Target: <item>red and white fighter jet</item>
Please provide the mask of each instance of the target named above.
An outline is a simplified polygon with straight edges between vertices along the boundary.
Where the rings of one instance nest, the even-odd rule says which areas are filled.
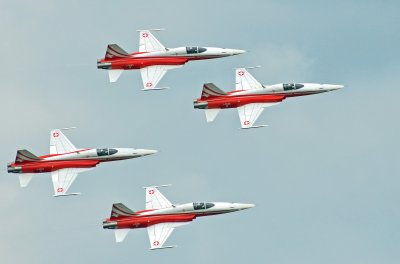
[[[237,108],[239,115],[242,129],[265,127],[266,125],[254,126],[255,122],[265,108],[278,104],[286,98],[309,95],[332,91],[345,87],[342,85],[322,84],[312,83],[282,83],[271,85],[263,85],[256,80],[245,68],[238,68],[236,71],[236,90],[229,92],[225,92],[220,89],[213,83],[208,83],[204,84],[201,98],[194,100],[194,109],[205,109],[207,122],[213,122],[221,109],[230,108]]]
[[[130,229],[141,228],[147,228],[151,249],[156,249],[171,248],[176,246],[163,246],[166,241],[176,227],[188,224],[197,217],[221,214],[242,210],[254,207],[254,204],[233,203],[219,202],[200,202],[181,204],[172,204],[157,188],[171,185],[163,185],[159,186],[144,187],[146,192],[146,209],[141,211],[133,211],[121,203],[113,204],[110,218],[103,221],[103,229],[115,229],[115,236],[116,242],[123,242]]]
[[[168,88],[164,87],[156,88],[157,84],[168,70],[182,67],[183,65],[192,60],[199,60],[219,58],[224,57],[241,54],[245,52],[244,50],[230,49],[210,47],[203,47],[193,46],[173,48],[166,48],[157,40],[149,30],[138,30],[140,38],[139,45],[139,52],[128,53],[115,44],[108,45],[105,58],[97,60],[97,69],[108,69],[109,78],[110,82],[116,82],[124,70],[140,69],[144,88],[143,90],[158,90]],[[155,30],[163,30],[161,29],[152,29]]]
[[[50,155],[37,156],[26,150],[18,150],[15,161],[8,164],[8,173],[19,173],[20,187],[26,187],[35,173],[51,173],[54,190],[54,196],[59,196],[76,195],[80,193],[72,193],[66,194],[69,188],[79,173],[93,169],[99,163],[104,162],[136,158],[157,153],[156,150],[125,148],[77,149],[62,132],[61,129],[53,129],[50,133]],[[71,128],[64,128],[64,130]]]

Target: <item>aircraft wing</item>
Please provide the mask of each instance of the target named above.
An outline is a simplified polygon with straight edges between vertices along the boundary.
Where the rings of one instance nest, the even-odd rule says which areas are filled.
[[[163,246],[166,241],[171,234],[174,229],[175,228],[187,224],[191,222],[180,222],[182,223],[176,222],[166,222],[147,227],[148,235],[149,235],[150,245],[152,250],[154,249],[171,248],[175,246]]]
[[[236,68],[236,73],[235,90],[245,90],[258,89],[262,88],[264,87],[244,68],[238,68],[237,70]]]
[[[158,39],[154,37],[154,35],[149,31],[151,30],[140,30],[139,33],[139,51],[142,52],[148,52],[165,50],[165,48]]]
[[[156,87],[158,83],[162,78],[168,70],[182,67],[184,65],[155,65],[153,66],[146,67],[140,69],[143,84],[144,88],[143,90],[150,90],[152,89],[154,90],[163,89],[167,87],[159,88]]]
[[[67,194],[67,192],[73,182],[76,178],[79,173],[93,169],[91,168],[65,168],[67,169],[62,169],[54,171],[51,172],[52,179],[54,190],[54,196],[76,195],[78,193],[75,193]]]
[[[158,209],[167,208],[172,206],[172,203],[156,188],[158,187],[145,187],[146,195],[146,207],[145,205],[146,210]]]
[[[71,152],[78,150],[76,148],[62,132],[60,129],[54,129],[50,131],[50,154],[59,154]]]
[[[247,128],[258,127],[253,125],[255,122],[261,114],[265,107],[268,107],[279,103],[254,103],[252,104],[248,104],[237,108],[238,110],[239,115],[241,124],[241,127],[247,129]]]

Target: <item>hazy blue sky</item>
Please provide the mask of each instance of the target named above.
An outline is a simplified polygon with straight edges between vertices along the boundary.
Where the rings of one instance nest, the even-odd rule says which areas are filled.
[[[2,263],[194,263],[242,263],[248,261],[285,264],[294,263],[314,264],[359,263],[397,264],[400,260],[400,163],[399,144],[400,22],[398,1],[69,1],[0,1],[1,99],[2,130],[0,158],[3,164],[0,180],[0,255]],[[50,175],[36,175],[26,189],[19,189],[18,176],[6,173],[6,163],[15,159],[16,149],[25,148],[40,156],[49,152],[49,128],[77,126],[77,130],[65,132],[76,147],[132,147],[158,149],[158,154],[140,159],[103,164],[94,170],[80,175],[71,187],[70,192],[82,192],[81,196],[53,199]],[[144,209],[144,186],[168,183],[174,185],[161,191],[174,203],[197,201],[231,201],[255,203],[255,208],[237,213],[198,219],[192,224],[175,230],[166,245],[179,245],[174,250],[150,251],[146,229],[131,231],[123,244],[115,244],[112,230],[102,230],[101,221],[108,216],[113,202],[122,202],[134,210]],[[256,130],[240,130],[237,111],[223,110],[212,124],[207,124],[203,111],[193,109],[192,100],[199,97],[203,82],[214,82],[226,91],[234,87],[234,67],[263,65],[251,73],[264,84],[293,81],[344,84],[346,88],[332,93],[292,99],[265,110],[257,122],[270,127]],[[108,43],[117,43],[129,52],[139,49],[137,28],[165,27],[166,31],[155,34],[166,47],[190,45],[226,47],[249,50],[246,54],[229,58],[190,63],[181,69],[170,71],[159,84],[172,89],[159,92],[143,92],[139,71],[125,72],[117,83],[109,84],[106,71],[96,69],[96,59],[103,57]]]

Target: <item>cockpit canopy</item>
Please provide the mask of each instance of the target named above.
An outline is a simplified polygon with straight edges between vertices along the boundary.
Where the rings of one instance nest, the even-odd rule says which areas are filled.
[[[284,91],[293,90],[299,89],[305,86],[303,84],[287,83],[285,84],[284,82],[283,87]]]
[[[186,50],[187,54],[195,54],[205,52],[207,49],[203,47],[186,47]]]
[[[107,148],[103,148],[101,149],[97,149],[97,155],[100,156],[105,156],[112,155],[118,152],[118,150],[117,149]]]
[[[206,203],[200,202],[202,203],[193,203],[194,210],[201,210],[208,209],[216,205],[212,203]]]

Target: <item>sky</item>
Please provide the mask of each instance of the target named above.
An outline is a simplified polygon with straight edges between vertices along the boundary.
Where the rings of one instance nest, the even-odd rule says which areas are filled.
[[[400,22],[398,1],[210,1],[25,1],[2,1],[0,2],[1,94],[0,108],[2,121],[0,158],[3,163],[0,180],[0,255],[3,263],[110,263],[114,262],[183,263],[242,263],[249,260],[265,263],[334,264],[339,263],[392,264],[400,262],[400,158],[399,145]],[[102,164],[94,170],[81,174],[70,188],[70,192],[82,192],[80,196],[53,198],[50,174],[35,175],[26,189],[20,189],[17,175],[6,173],[6,163],[14,160],[17,149],[27,149],[38,156],[49,153],[49,129],[70,126],[79,128],[64,133],[78,147],[128,147],[158,149],[158,154],[138,159]],[[172,184],[161,191],[171,202],[216,201],[255,203],[256,207],[242,212],[197,219],[192,224],[176,229],[165,245],[179,245],[171,250],[150,251],[146,229],[132,230],[122,244],[116,244],[112,230],[102,230],[102,220],[109,216],[112,203],[122,202],[133,210],[144,209],[145,195],[142,186]],[[226,91],[234,89],[234,67],[262,65],[250,72],[263,84],[286,82],[309,82],[343,84],[345,88],[334,92],[285,100],[282,104],[266,109],[256,123],[270,125],[263,129],[241,130],[237,110],[223,110],[213,123],[206,123],[204,112],[193,108],[192,100],[199,97],[203,83],[213,82]],[[124,72],[117,83],[109,84],[106,71],[96,69],[96,60],[104,56],[107,44],[116,43],[129,52],[138,50],[138,28],[167,28],[154,34],[166,47],[191,46],[213,46],[248,50],[245,54],[223,59],[191,62],[180,69],[169,71],[158,85],[172,88],[156,92],[143,92],[139,71]]]

